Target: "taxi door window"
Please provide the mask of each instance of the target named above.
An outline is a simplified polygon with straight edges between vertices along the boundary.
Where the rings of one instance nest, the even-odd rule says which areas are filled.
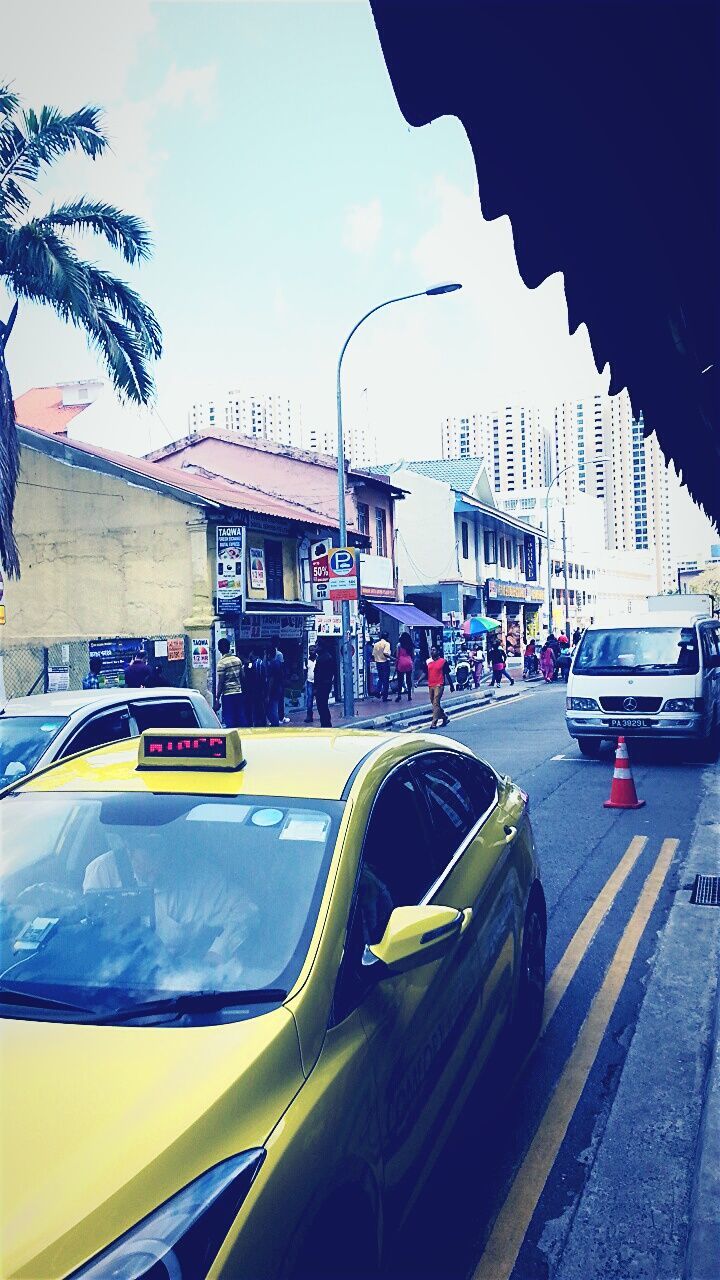
[[[482,814],[478,811],[479,799],[475,804],[467,783],[467,773],[464,759],[458,756],[448,757],[432,754],[415,758],[414,771],[427,803],[432,824],[435,870],[434,879],[441,875],[470,831]]]
[[[65,746],[61,754],[64,757],[92,749],[96,747],[132,737],[129,711],[126,706],[120,706],[107,713],[97,716],[81,727]]]

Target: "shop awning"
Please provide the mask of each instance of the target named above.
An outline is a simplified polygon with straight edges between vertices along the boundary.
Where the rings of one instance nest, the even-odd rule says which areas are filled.
[[[441,629],[443,625],[441,621],[425,613],[412,604],[387,604],[376,601],[372,601],[374,607],[404,625],[414,627],[429,627]]]

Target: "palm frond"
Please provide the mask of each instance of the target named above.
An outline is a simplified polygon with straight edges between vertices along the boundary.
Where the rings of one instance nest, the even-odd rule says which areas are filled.
[[[12,90],[9,85],[4,84],[0,84],[0,120],[14,113],[19,107],[19,98]]]
[[[113,314],[137,334],[142,343],[146,357],[160,358],[162,351],[162,332],[154,313],[129,285],[94,265],[85,263],[84,267],[90,295],[97,304],[107,307]]]
[[[52,227],[62,227],[83,232],[89,231],[103,237],[115,249],[119,251],[129,264],[150,257],[152,242],[148,228],[141,219],[108,204],[90,201],[87,197],[81,197],[77,200],[53,208],[39,221]]]
[[[42,225],[37,219],[10,230],[0,229],[0,268],[7,288],[17,296],[50,305],[66,320],[83,323],[83,316],[91,312],[93,307],[83,263],[68,244],[49,227]]]
[[[98,107],[86,106],[65,116],[57,108],[43,106],[38,114],[30,109],[22,114],[22,127],[12,119],[7,119],[0,128],[0,206],[22,210],[27,209],[29,201],[22,183],[36,180],[42,166],[77,148],[93,159],[100,155],[109,144],[101,125],[102,113]]]
[[[13,517],[19,470],[19,449],[12,392],[4,358],[0,355],[0,564],[9,578],[20,578],[20,565],[18,549],[13,532]]]
[[[108,308],[98,307],[92,342],[101,353],[115,388],[121,399],[126,399],[141,404],[148,404],[154,395],[154,383],[148,367],[147,353],[142,340],[137,333],[121,321]]]

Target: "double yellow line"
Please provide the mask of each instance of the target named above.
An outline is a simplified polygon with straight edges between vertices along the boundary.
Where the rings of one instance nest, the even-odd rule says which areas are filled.
[[[473,1276],[473,1280],[508,1280],[537,1205],[595,1060],[617,1001],[679,842],[675,839],[666,839],[646,880],[635,908],[626,926],[600,989],[595,996],[572,1052],[559,1079],[528,1151],[510,1189]],[[634,837],[622,859],[581,923],[547,985],[543,1031],[552,1018],[594,936],[647,843],[647,837]]]

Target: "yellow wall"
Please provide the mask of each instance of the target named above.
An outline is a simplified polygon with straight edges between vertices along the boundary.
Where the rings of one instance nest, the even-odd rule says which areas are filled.
[[[273,534],[267,536],[267,540],[282,542],[284,597],[286,601],[298,600],[300,596],[300,584],[298,562],[298,540],[296,536],[285,538]],[[252,600],[267,600],[267,589],[253,589],[250,584],[249,548],[266,544],[266,536],[251,529],[246,534],[248,555],[246,567],[247,597]]]
[[[193,603],[193,574],[188,521],[202,514],[200,510],[178,500],[134,487],[121,479],[68,466],[23,447],[15,523],[23,573],[19,582],[6,582],[7,625],[0,629],[0,646],[34,639],[47,643],[63,639],[104,636],[146,636],[181,633]]]

